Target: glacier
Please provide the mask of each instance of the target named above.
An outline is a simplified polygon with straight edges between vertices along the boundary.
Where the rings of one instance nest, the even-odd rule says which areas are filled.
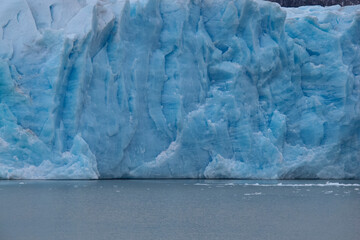
[[[348,6],[281,8],[279,4],[258,0],[7,0],[1,0],[0,7],[0,179],[86,179],[109,178],[225,178],[286,179],[303,178],[360,179],[360,5]]]

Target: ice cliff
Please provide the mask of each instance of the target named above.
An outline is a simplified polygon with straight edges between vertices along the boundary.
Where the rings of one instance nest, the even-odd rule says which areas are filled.
[[[148,178],[360,178],[360,6],[306,7],[290,9],[281,8],[278,4],[256,0],[97,0],[1,0],[0,8],[0,178],[119,178],[123,177]]]

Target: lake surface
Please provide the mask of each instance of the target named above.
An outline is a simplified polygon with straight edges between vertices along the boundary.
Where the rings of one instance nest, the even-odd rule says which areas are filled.
[[[217,239],[302,240],[310,239],[323,240],[349,240],[360,239],[360,181],[258,181],[216,180],[199,181],[193,180],[104,180],[100,181],[0,181],[0,240],[80,240],[165,239]]]

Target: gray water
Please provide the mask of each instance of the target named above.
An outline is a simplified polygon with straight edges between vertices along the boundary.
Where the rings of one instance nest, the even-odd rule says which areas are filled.
[[[294,240],[298,239],[335,240],[353,240],[360,239],[360,181],[354,181],[294,181],[207,181],[180,180],[111,180],[107,181],[0,181],[0,240],[67,240],[158,239],[225,239]]]

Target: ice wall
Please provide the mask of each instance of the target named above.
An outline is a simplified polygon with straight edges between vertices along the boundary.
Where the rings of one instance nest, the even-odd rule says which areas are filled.
[[[1,0],[0,8],[0,178],[111,178],[115,177],[162,178],[360,178],[360,6],[323,8],[318,6],[293,9],[280,8],[278,4],[256,0],[129,0]]]

